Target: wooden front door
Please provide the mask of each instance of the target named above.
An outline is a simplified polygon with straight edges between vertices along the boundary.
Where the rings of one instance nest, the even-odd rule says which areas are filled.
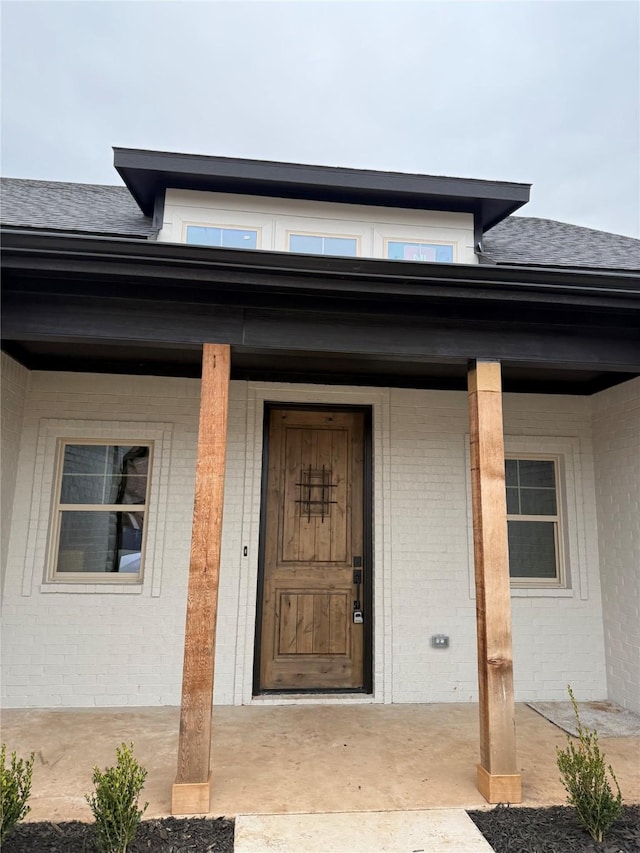
[[[259,690],[315,690],[362,689],[364,685],[363,637],[365,621],[371,616],[364,611],[364,524],[364,412],[329,410],[315,411],[274,408],[270,410],[263,557]],[[361,573],[359,593],[357,582]]]

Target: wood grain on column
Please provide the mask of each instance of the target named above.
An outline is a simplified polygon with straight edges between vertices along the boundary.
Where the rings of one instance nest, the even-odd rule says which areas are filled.
[[[499,362],[479,362],[471,367],[468,378],[476,606],[480,716],[480,765],[478,769],[478,788],[489,802],[521,802],[521,781],[517,766],[514,711],[510,589],[507,534],[501,372]]]
[[[230,362],[230,349],[229,345],[203,344],[201,394],[192,536],[188,586],[177,774],[172,796],[172,810],[174,814],[201,813],[209,811],[211,729],[215,656],[215,642],[222,525]]]

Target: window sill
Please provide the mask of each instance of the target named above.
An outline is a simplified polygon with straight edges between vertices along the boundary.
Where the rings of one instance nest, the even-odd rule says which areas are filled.
[[[558,597],[569,598],[574,597],[574,590],[565,588],[551,587],[511,587],[511,597]]]
[[[54,582],[44,583],[40,585],[40,592],[45,594],[56,593],[86,593],[113,594],[141,594],[143,590],[143,586],[142,582],[117,584],[111,583],[73,583],[52,581]]]

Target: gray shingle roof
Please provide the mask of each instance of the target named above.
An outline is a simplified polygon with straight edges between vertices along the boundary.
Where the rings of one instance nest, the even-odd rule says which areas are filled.
[[[552,220],[529,217],[511,216],[487,232],[483,239],[483,255],[491,261],[500,264],[516,264],[640,270],[640,240]]]
[[[142,214],[126,187],[55,182],[24,179],[1,178],[1,223],[6,226],[46,230],[60,230],[103,235],[146,238],[156,236],[151,219]],[[483,257],[490,263],[640,270],[640,240],[551,220],[517,216],[511,216],[487,232],[483,239]]]
[[[25,179],[1,178],[1,219],[2,225],[44,230],[60,230],[86,233],[146,238],[155,234],[151,219],[143,215],[126,187],[54,182]]]

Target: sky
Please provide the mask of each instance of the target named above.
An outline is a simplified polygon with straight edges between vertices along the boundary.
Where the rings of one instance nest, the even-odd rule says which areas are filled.
[[[3,0],[1,7],[2,68],[1,171],[5,176],[107,184],[121,183],[112,165],[112,146],[532,183],[532,200],[519,213],[640,237],[640,4],[634,0],[539,0],[362,1],[252,0],[193,2],[189,0],[80,0]]]

